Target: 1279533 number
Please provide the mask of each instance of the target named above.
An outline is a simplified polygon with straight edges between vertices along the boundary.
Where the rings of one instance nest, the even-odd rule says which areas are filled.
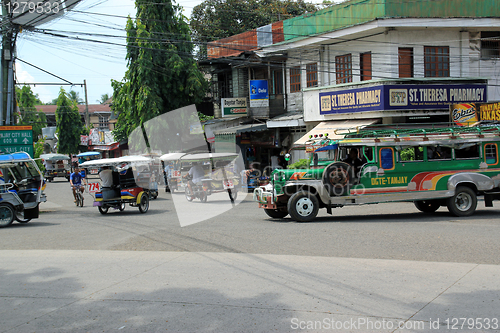
[[[58,1],[52,3],[48,1],[46,2],[38,1],[40,2],[24,1],[17,1],[13,0],[15,1],[5,3],[6,9],[9,14],[19,14],[29,12],[27,13],[50,14],[57,14],[61,10],[60,5]]]
[[[498,318],[448,318],[444,321],[448,330],[462,330],[466,329],[471,330],[479,330],[483,329],[487,330],[491,329],[495,330],[499,328],[499,322]]]

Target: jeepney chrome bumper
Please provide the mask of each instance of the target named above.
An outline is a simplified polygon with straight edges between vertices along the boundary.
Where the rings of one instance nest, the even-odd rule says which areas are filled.
[[[276,209],[276,205],[273,201],[273,193],[266,190],[262,188],[258,188],[254,190],[253,195],[253,200],[259,203],[259,208],[270,209]]]

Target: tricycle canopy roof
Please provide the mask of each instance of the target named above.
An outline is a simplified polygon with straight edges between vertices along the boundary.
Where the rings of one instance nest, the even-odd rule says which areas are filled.
[[[185,153],[168,153],[163,155],[159,158],[163,161],[171,161],[178,160],[185,155],[187,154]]]
[[[51,161],[66,160],[70,160],[70,157],[66,155],[54,153],[50,153],[48,154],[44,154],[40,155],[40,158],[47,161]]]
[[[24,152],[16,152],[18,153],[8,154],[0,154],[0,164],[2,164],[20,162],[32,161],[32,159],[29,154],[28,154]]]
[[[137,155],[127,155],[129,156],[124,156],[117,158],[113,158],[99,159],[83,162],[85,163],[80,164],[80,167],[85,168],[97,168],[105,166],[117,166],[121,165],[125,163],[139,164],[143,164],[152,163],[153,161],[151,158],[143,156]]]
[[[81,153],[75,156],[79,157],[87,157],[94,156],[98,156],[102,155],[98,152],[83,152],[85,153]]]
[[[200,161],[230,161],[236,159],[239,155],[240,154],[232,153],[199,153],[197,154],[188,154],[180,158],[181,161],[189,162]]]

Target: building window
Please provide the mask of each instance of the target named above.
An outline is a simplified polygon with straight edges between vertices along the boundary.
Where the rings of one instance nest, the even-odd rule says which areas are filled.
[[[449,64],[449,46],[424,46],[424,59],[425,73],[425,77],[450,77]]]
[[[481,34],[481,58],[489,59],[494,58],[500,58],[500,31],[482,31]]]
[[[290,92],[292,93],[296,92],[300,92],[301,88],[301,73],[300,66],[295,66],[297,67],[292,67],[290,70]]]
[[[398,51],[399,74],[399,78],[407,78],[412,77],[414,76],[413,69],[414,65],[413,58],[413,48],[399,48]]]
[[[372,67],[371,52],[366,52],[368,53],[362,53],[360,56],[360,71],[361,81],[370,80],[372,79]]]
[[[307,87],[317,87],[318,85],[318,78],[317,63],[306,64],[306,75]]]
[[[351,54],[346,54],[348,55],[336,56],[335,60],[336,74],[336,84],[352,82],[352,58]]]
[[[102,129],[109,129],[109,118],[107,117],[99,117],[99,128]]]
[[[283,81],[282,70],[274,70],[272,73],[273,82],[272,83],[272,94],[276,95],[280,95],[283,94]]]

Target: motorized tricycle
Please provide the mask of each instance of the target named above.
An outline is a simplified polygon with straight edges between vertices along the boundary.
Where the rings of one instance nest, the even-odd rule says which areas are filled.
[[[191,184],[192,191],[186,184],[186,199],[191,202],[194,198],[198,198],[203,202],[207,202],[207,197],[213,193],[223,192],[227,192],[232,203],[237,197],[238,191],[241,187],[239,173],[234,169],[238,164],[237,160],[240,155],[235,153],[200,153],[196,154],[187,154],[178,159],[184,168],[184,164],[192,165],[200,162],[205,173],[205,177],[201,180],[201,184]]]
[[[81,164],[87,161],[101,159],[101,153],[94,151],[90,151],[88,152],[84,152],[77,155],[76,156],[78,159],[78,163]],[[90,168],[92,169],[89,169],[87,174],[90,175],[96,175],[99,173],[99,169],[95,168]]]
[[[179,184],[182,183],[181,174],[180,164],[179,159],[187,153],[169,153],[161,156],[160,159],[162,163],[164,182],[165,180],[165,192],[169,192],[173,193],[179,189]]]
[[[151,166],[152,160],[148,157],[132,155],[117,158],[93,160],[82,163],[80,167],[85,169],[96,168],[101,169],[105,167],[111,167],[113,178],[113,183],[112,187],[103,187],[98,183],[89,183],[89,192],[94,194],[94,201],[93,205],[98,207],[100,214],[107,214],[110,207],[122,211],[125,209],[126,203],[133,207],[137,207],[141,213],[146,213],[149,208],[149,200],[151,195],[149,187],[151,182]]]
[[[71,173],[70,169],[70,165],[69,163],[70,157],[66,155],[55,153],[50,153],[48,154],[44,154],[40,155],[40,159],[41,158],[46,169],[44,173],[44,177],[51,183],[55,177],[65,177],[69,182],[70,173]]]
[[[43,191],[45,185],[43,176],[35,161],[27,153],[21,152],[10,154],[0,154],[0,227],[5,227],[10,225],[15,220],[21,223],[26,223],[39,216],[39,203],[47,201]]]

